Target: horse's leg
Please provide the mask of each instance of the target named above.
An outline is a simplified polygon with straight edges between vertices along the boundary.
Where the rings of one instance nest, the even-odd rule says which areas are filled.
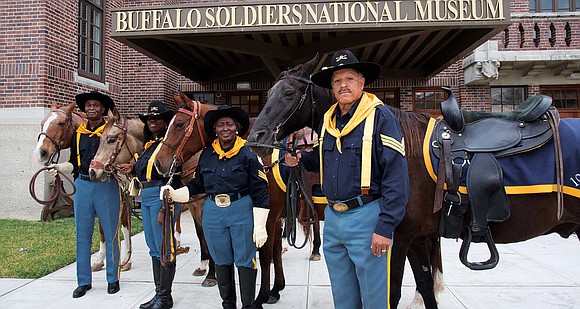
[[[274,243],[274,239],[269,237],[266,242],[259,250],[259,258],[261,270],[261,282],[259,291],[255,301],[255,308],[262,308],[262,304],[267,303],[270,297],[270,266],[273,259],[272,255],[273,251]]]
[[[408,237],[402,233],[396,230],[392,248],[391,259],[390,288],[390,304],[391,308],[396,309],[398,306],[401,296],[402,283],[403,279],[405,264],[408,250],[409,252],[410,241]]]
[[[412,269],[416,285],[416,292],[412,303],[406,308],[418,308],[437,309],[437,304],[433,287],[434,286],[433,277],[431,270],[432,265],[431,260],[434,247],[438,246],[438,240],[422,236],[424,237],[416,237],[411,244],[407,256]]]
[[[100,241],[99,252],[97,253],[97,257],[94,263],[92,264],[91,269],[94,272],[102,270],[104,266],[104,262],[106,254],[106,249],[105,244],[104,233],[102,227],[102,226],[99,221],[99,225]]]
[[[118,260],[122,261],[121,262],[122,268],[121,266],[121,271],[126,271],[131,269],[132,265],[131,258],[132,250],[131,233],[130,228],[130,223],[131,217],[127,207],[123,207],[121,217],[121,230],[123,234],[124,239],[122,243],[122,249],[121,253],[123,258]]]
[[[318,261],[321,259],[320,250],[321,243],[320,230],[320,220],[315,220],[312,227],[313,229],[313,247],[312,252],[310,257],[310,261]]]
[[[209,253],[209,250],[206,243],[201,222],[202,222],[202,215],[203,199],[199,199],[191,203],[186,204],[194,221],[194,225],[198,239],[200,243],[200,253],[201,257],[200,266],[193,271],[192,276],[202,276],[206,274],[206,270],[208,270],[206,277],[203,281],[202,284],[203,287],[211,287],[217,285],[217,280],[215,274],[215,264]],[[209,270],[207,269],[209,264]]]
[[[283,268],[282,257],[282,232],[281,219],[277,219],[274,229],[273,260],[275,276],[274,280],[274,284],[267,302],[268,304],[272,304],[277,302],[280,298],[280,294],[279,292],[285,288],[285,280]]]

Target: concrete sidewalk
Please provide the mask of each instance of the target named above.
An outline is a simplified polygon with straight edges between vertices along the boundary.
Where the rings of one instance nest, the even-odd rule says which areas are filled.
[[[495,269],[488,271],[472,271],[463,266],[458,259],[458,253],[461,243],[446,239],[442,241],[444,267],[445,291],[440,298],[440,308],[456,309],[463,308],[520,308],[524,309],[567,308],[580,308],[580,244],[577,238],[563,239],[556,235],[548,235],[524,242],[510,245],[499,245],[500,263]],[[121,274],[121,291],[113,296],[106,293],[105,271],[93,273],[93,288],[82,298],[72,299],[72,291],[76,288],[75,263],[37,280],[15,279],[0,279],[0,309],[27,308],[100,308],[136,308],[155,294],[151,274],[151,264],[142,233],[133,237],[134,249],[132,259],[134,268]],[[263,306],[267,308],[333,309],[329,280],[324,260],[309,262],[309,248],[298,250],[290,247],[284,256],[286,287],[281,293],[281,300],[276,304]],[[190,252],[178,256],[178,268],[173,288],[174,308],[222,308],[217,287],[207,288],[200,287],[203,277],[194,277],[190,274],[199,264],[199,248],[190,214],[186,213],[182,217],[182,245],[190,247]],[[408,265],[405,273],[403,295],[400,308],[405,308],[414,298],[414,281]],[[472,245],[470,261],[487,259],[484,245]]]

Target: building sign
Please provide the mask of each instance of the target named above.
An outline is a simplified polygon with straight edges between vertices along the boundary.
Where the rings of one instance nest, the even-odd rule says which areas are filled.
[[[214,32],[227,29],[229,31],[265,31],[311,29],[354,28],[385,27],[411,23],[415,26],[422,24],[459,24],[466,25],[484,22],[499,22],[509,18],[509,1],[505,0],[402,0],[400,1],[319,1],[315,2],[297,1],[290,2],[282,1],[264,1],[260,3],[238,2],[226,2],[195,4],[167,7],[130,8],[113,10],[113,34],[183,30],[187,32],[200,33]]]

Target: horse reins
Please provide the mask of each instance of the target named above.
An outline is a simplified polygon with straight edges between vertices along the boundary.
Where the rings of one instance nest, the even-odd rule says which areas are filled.
[[[50,135],[46,132],[39,133],[37,140],[40,140],[40,137],[44,135],[47,138],[55,145],[55,151],[50,155],[49,159],[45,162],[43,167],[34,173],[29,184],[29,192],[32,198],[39,203],[46,206],[56,201],[60,196],[67,197],[73,196],[76,192],[76,188],[73,180],[63,173],[57,170],[57,174],[55,177],[55,182],[51,192],[51,197],[47,200],[42,200],[36,195],[35,186],[36,179],[41,172],[51,169],[48,166],[59,162],[61,147],[66,137],[73,127],[72,116],[63,110],[57,109],[52,112],[57,112],[64,113],[67,119],[66,124],[67,124],[65,133],[61,137],[60,141],[57,142],[55,138]],[[71,185],[73,190],[71,193],[67,193],[65,189],[61,176]],[[58,207],[52,209],[58,210]]]

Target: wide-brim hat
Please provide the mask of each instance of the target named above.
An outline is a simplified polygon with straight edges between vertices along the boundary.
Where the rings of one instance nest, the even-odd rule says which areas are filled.
[[[317,85],[326,88],[331,89],[332,87],[331,82],[332,74],[338,70],[347,69],[353,69],[362,73],[365,79],[365,85],[372,83],[378,78],[382,70],[380,65],[370,62],[359,62],[358,58],[348,50],[342,50],[335,53],[331,59],[331,63],[329,67],[323,67],[321,71],[311,76],[311,80]]]
[[[215,110],[209,111],[205,114],[204,119],[204,128],[208,135],[213,139],[217,137],[214,131],[214,125],[217,120],[223,117],[230,117],[235,120],[238,121],[241,127],[238,130],[237,136],[242,136],[246,134],[249,128],[250,120],[248,115],[246,111],[240,107],[234,106],[220,106]]]
[[[174,114],[174,112],[170,110],[160,101],[155,100],[150,103],[148,107],[147,112],[138,115],[140,119],[143,123],[147,123],[147,120],[151,117],[161,116],[167,124],[168,123],[170,122]]]
[[[90,100],[95,100],[100,102],[104,105],[105,109],[104,114],[105,116],[107,114],[109,109],[113,109],[115,105],[114,101],[107,95],[96,91],[93,91],[85,93],[77,94],[75,98],[77,105],[81,111],[86,112],[85,109],[86,102]]]

